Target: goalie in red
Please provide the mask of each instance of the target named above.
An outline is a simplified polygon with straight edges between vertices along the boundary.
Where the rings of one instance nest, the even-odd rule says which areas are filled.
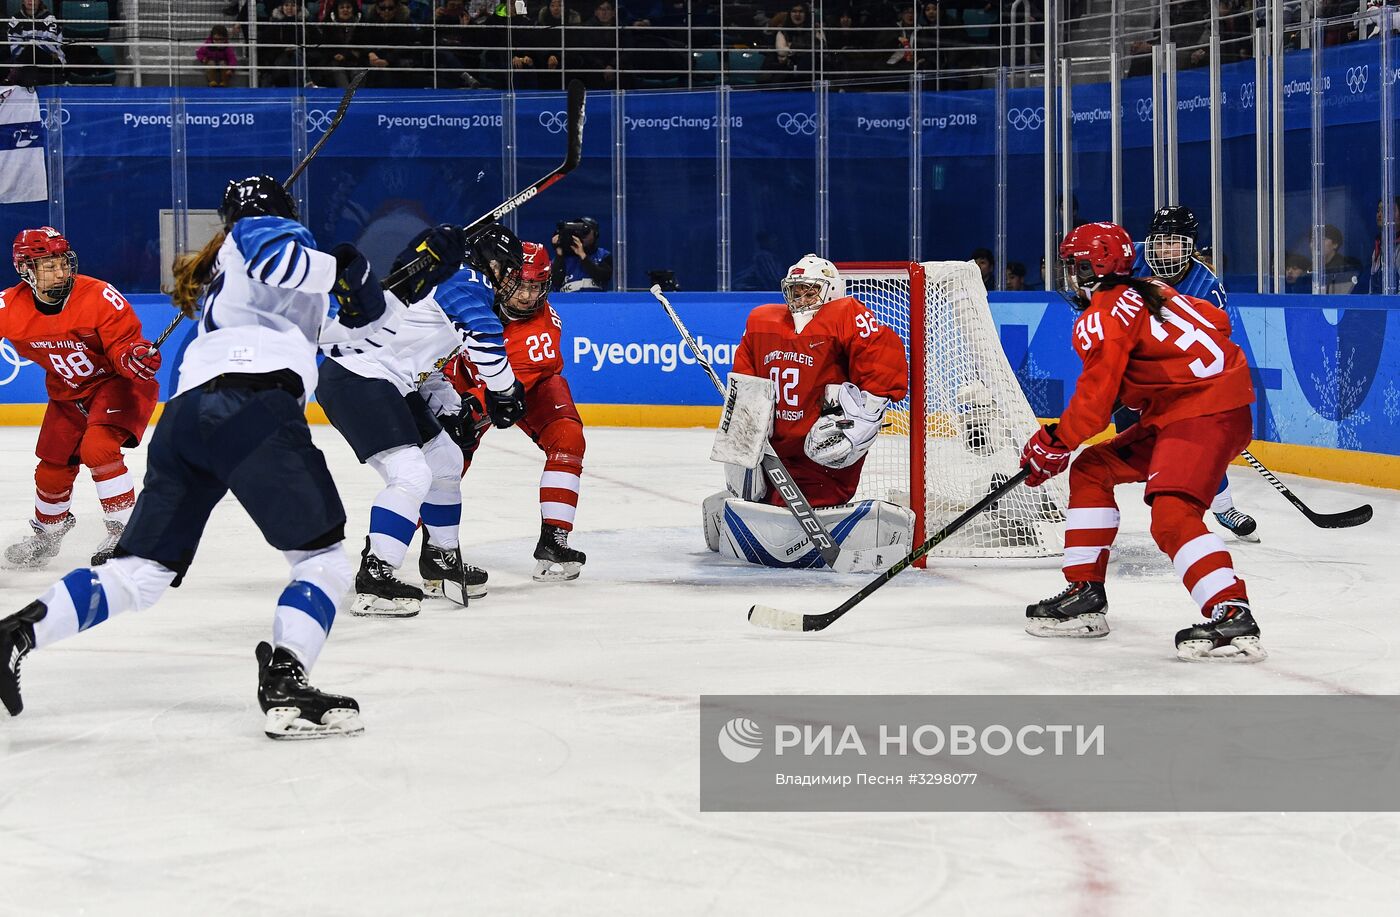
[[[108,283],[76,273],[77,259],[66,237],[50,226],[20,231],[13,244],[13,264],[23,282],[0,293],[0,337],[8,338],[20,356],[44,368],[49,399],[37,442],[35,516],[29,523],[33,534],[5,548],[5,563],[14,568],[40,568],[59,553],[61,540],[77,523],[70,510],[73,485],[81,464],[89,469],[102,507],[107,534],[90,559],[97,566],[111,557],[135,503],[134,480],[125,465],[121,449],[139,444],[158,399],[159,387],[154,378],[162,358],[145,337],[139,319],[122,295]]]
[[[1227,314],[1212,303],[1181,294],[1162,281],[1132,277],[1133,243],[1126,231],[1113,223],[1091,223],[1075,228],[1059,246],[1066,298],[1083,313],[1074,325],[1074,341],[1084,366],[1074,394],[1058,423],[1044,426],[1026,445],[1021,460],[1033,488],[1069,467],[1070,491],[1063,570],[1069,585],[1062,593],[1027,607],[1027,633],[1044,637],[1102,637],[1108,633],[1104,579],[1120,516],[1114,496],[1115,484],[1146,482],[1145,500],[1151,506],[1151,533],[1208,621],[1178,631],[1174,643],[1182,660],[1254,662],[1266,658],[1245,590],[1223,541],[1202,522],[1227,465],[1251,441],[1253,390],[1244,353],[1231,339]],[[1086,448],[1070,463],[1074,449],[1106,427],[1116,399],[1142,414],[1139,423],[1111,439]]]
[[[814,508],[836,508],[817,514],[845,552],[894,547],[902,554],[910,545],[913,518],[907,509],[881,501],[849,502],[857,491],[866,455],[880,432],[888,406],[907,394],[909,371],[902,340],[856,298],[845,295],[845,284],[834,264],[811,253],[790,267],[780,286],[786,303],[759,306],[750,313],[734,359],[734,377],[747,377],[739,391],[752,393],[751,424],[728,423],[736,410],[743,414],[749,406],[728,404],[712,457],[726,462],[727,490],[708,497],[703,509],[707,547],[738,559],[767,566],[810,567],[824,563],[776,493],[770,490],[754,455],[735,464],[727,436],[742,425],[756,431],[756,443],[766,439]]]

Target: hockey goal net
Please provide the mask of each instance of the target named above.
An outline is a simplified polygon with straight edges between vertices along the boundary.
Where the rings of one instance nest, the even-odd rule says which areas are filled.
[[[1018,471],[1022,447],[1039,425],[1001,346],[978,268],[971,262],[886,263],[838,263],[849,295],[855,296],[903,339],[910,357],[910,384],[908,398],[890,407],[886,427],[867,457],[857,498],[880,499],[910,507],[916,515],[915,544],[920,543]],[[1066,475],[1035,488],[1018,487],[929,553],[941,556],[982,558],[1039,557],[1062,553],[1064,510],[1068,502]]]

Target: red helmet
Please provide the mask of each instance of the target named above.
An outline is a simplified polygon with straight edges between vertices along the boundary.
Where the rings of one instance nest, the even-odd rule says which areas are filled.
[[[74,283],[78,260],[67,239],[56,229],[46,226],[41,228],[23,230],[15,238],[12,249],[13,263],[18,274],[34,291],[35,295],[45,302],[62,304],[70,293]],[[35,262],[51,257],[65,257],[68,267],[68,275],[62,283],[40,291],[35,269]]]
[[[522,241],[521,245],[523,254],[519,282],[511,296],[502,303],[501,309],[507,319],[513,321],[525,319],[535,314],[545,302],[551,278],[551,262],[547,248],[539,243]]]
[[[1109,221],[1080,225],[1067,234],[1058,249],[1064,278],[1064,292],[1071,301],[1078,299],[1081,291],[1092,292],[1103,279],[1113,276],[1131,276],[1135,253],[1132,239],[1122,227]]]

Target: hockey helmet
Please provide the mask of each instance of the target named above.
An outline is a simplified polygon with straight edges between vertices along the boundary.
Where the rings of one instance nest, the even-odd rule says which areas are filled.
[[[21,279],[30,286],[38,300],[49,305],[62,305],[70,294],[76,278],[77,259],[67,239],[56,229],[45,226],[35,229],[22,230],[15,238],[12,249],[13,264]]]
[[[523,258],[520,274],[520,279],[512,296],[501,303],[501,312],[508,321],[517,321],[531,317],[539,310],[545,301],[551,278],[551,263],[547,248],[541,244],[527,241],[521,243]]]
[[[230,181],[226,187],[219,212],[227,231],[236,221],[245,217],[270,215],[299,220],[295,203],[283,185],[267,174]]]
[[[845,282],[833,263],[814,254],[808,254],[791,266],[781,282],[781,289],[790,311],[796,313],[816,310],[826,303],[845,296]]]
[[[496,293],[496,302],[498,306],[510,300],[520,280],[521,268],[524,262],[524,255],[521,241],[509,228],[494,222],[488,224],[467,239],[466,248],[466,263],[491,279]]]
[[[1189,208],[1177,204],[1158,209],[1152,216],[1144,245],[1144,259],[1154,275],[1169,281],[1178,279],[1188,266],[1191,256],[1194,251],[1199,228],[1198,220]]]
[[[1109,221],[1079,225],[1068,234],[1060,244],[1059,255],[1064,280],[1062,294],[1077,309],[1088,305],[1088,296],[1108,277],[1130,277],[1135,256],[1132,239],[1122,227]]]

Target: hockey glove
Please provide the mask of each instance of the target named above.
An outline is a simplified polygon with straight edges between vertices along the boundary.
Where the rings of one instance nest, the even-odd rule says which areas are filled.
[[[397,285],[394,291],[405,303],[415,303],[427,296],[432,289],[457,273],[461,268],[466,252],[461,228],[448,224],[442,224],[419,233],[398,256],[393,265],[392,273],[426,255],[432,259],[431,265]]]
[[[804,441],[804,452],[815,462],[829,468],[845,468],[854,465],[862,459],[873,444],[881,427],[888,399],[865,392],[854,384],[828,385],[822,414],[809,430]]]
[[[466,461],[470,459],[478,447],[486,429],[490,426],[492,422],[484,407],[473,391],[462,395],[461,409],[460,413],[441,415],[438,419],[449,436],[460,448]]]
[[[1058,440],[1055,435],[1056,424],[1049,424],[1038,431],[1027,443],[1023,449],[1020,467],[1029,469],[1030,473],[1024,482],[1030,487],[1038,486],[1066,470],[1070,463],[1073,451]]]
[[[162,363],[161,353],[149,342],[144,340],[133,343],[120,352],[117,358],[117,369],[119,373],[129,378],[140,380],[149,380],[154,378]]]
[[[337,320],[347,328],[359,328],[371,324],[383,316],[386,308],[386,303],[378,280],[364,256],[350,243],[342,243],[330,251],[337,263],[337,276],[330,294],[338,307]]]
[[[524,417],[526,412],[525,389],[517,379],[510,388],[503,392],[498,392],[488,389],[485,394],[487,411],[493,424],[499,428],[510,427]]]

